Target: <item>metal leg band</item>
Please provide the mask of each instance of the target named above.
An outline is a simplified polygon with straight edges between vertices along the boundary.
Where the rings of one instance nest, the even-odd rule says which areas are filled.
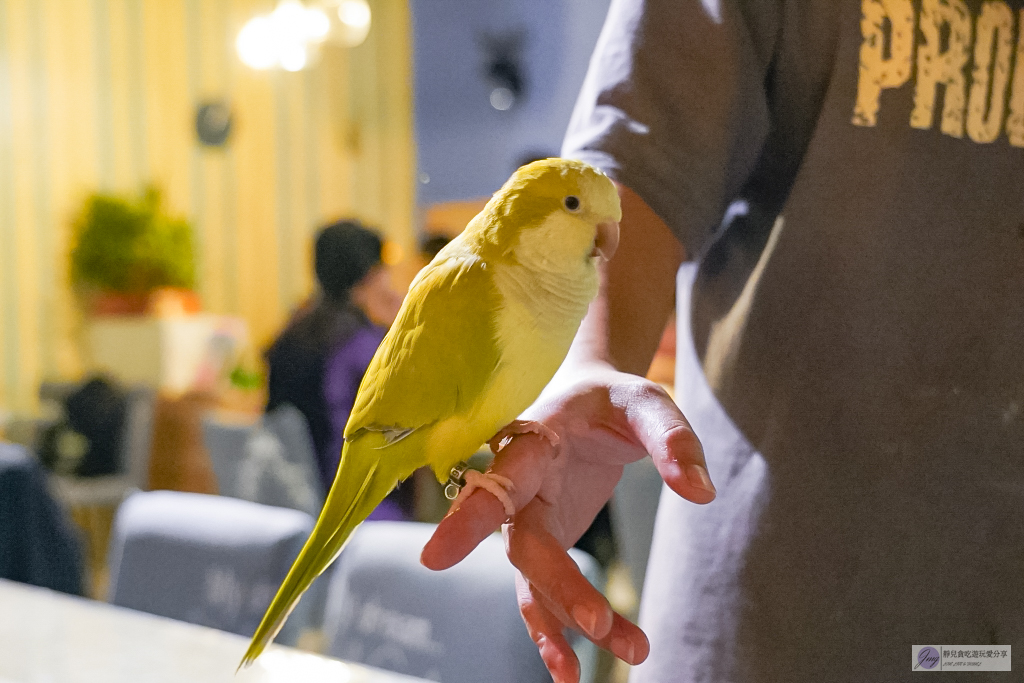
[[[445,497],[450,500],[455,500],[466,483],[464,478],[464,474],[469,468],[468,463],[462,461],[451,468],[448,480],[444,488]]]

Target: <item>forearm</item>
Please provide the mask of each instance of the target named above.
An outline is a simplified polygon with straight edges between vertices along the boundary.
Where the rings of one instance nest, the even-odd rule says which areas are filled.
[[[569,363],[606,362],[619,370],[639,375],[645,375],[655,353],[674,303],[676,272],[686,257],[685,250],[666,225],[642,199],[628,188],[619,185],[623,216],[620,226],[620,242],[614,257],[601,267],[601,288],[580,328],[569,357]]]

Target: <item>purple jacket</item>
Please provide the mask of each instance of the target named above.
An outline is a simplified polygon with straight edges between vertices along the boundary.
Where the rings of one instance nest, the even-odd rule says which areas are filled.
[[[328,490],[338,467],[343,440],[344,429],[353,407],[357,391],[368,366],[385,333],[384,329],[374,326],[367,326],[360,329],[344,342],[336,347],[328,357],[325,364],[323,390],[332,426],[333,439],[327,452],[318,454],[321,460],[321,471],[324,476],[325,486]]]

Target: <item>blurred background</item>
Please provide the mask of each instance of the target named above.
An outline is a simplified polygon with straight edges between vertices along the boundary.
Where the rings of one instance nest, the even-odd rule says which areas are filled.
[[[131,528],[149,515],[139,497],[167,490],[187,497],[151,502],[195,511],[213,496],[315,517],[325,492],[316,473],[319,446],[307,412],[275,408],[266,353],[291,325],[329,298],[314,269],[314,244],[323,226],[350,220],[381,238],[359,286],[369,277],[399,298],[420,268],[461,229],[519,164],[557,154],[607,8],[608,0],[284,0],[0,0],[0,457],[0,507],[9,506],[8,530],[0,529],[0,576],[242,633],[250,624],[177,615],[132,603],[128,586]],[[659,484],[645,469],[624,484],[649,492],[642,510],[606,510],[581,546],[593,575],[629,613],[640,590]],[[448,506],[429,474],[404,487],[394,520],[436,522]],[[330,602],[325,586],[300,646],[384,667],[386,662],[331,648],[323,615]],[[651,374],[671,386],[674,344],[671,325]],[[206,613],[229,579],[206,572]],[[360,305],[357,319],[380,331],[391,321]],[[591,665],[591,681],[613,676],[611,661]],[[615,526],[632,529],[640,550],[615,539]],[[26,528],[44,528],[30,554],[21,538]],[[173,534],[179,542],[190,535],[186,511]],[[20,501],[45,498],[54,502],[42,512]],[[212,506],[198,527],[217,527]],[[50,559],[27,567],[31,553]]]
[[[79,376],[93,368],[84,328],[88,313],[78,307],[68,272],[75,222],[92,192],[139,196],[147,187],[157,187],[167,213],[189,221],[193,242],[194,289],[204,311],[240,317],[255,349],[269,341],[290,311],[311,292],[310,244],[317,225],[343,216],[355,216],[379,228],[391,245],[387,259],[399,266],[398,280],[409,280],[417,244],[425,233],[436,230],[456,234],[482,198],[488,197],[524,159],[556,155],[608,3],[601,0],[520,0],[517,3],[415,0],[411,2],[367,2],[365,39],[348,48],[337,26],[337,34],[310,38],[302,62],[271,62],[264,69],[247,66],[240,33],[255,16],[273,16],[274,3],[241,0],[6,0],[0,5],[0,404],[8,411],[33,410],[41,380]],[[199,115],[210,129],[227,126],[226,136],[205,142],[199,133]],[[249,61],[263,68],[258,34]],[[272,24],[265,41],[270,54],[277,39]]]

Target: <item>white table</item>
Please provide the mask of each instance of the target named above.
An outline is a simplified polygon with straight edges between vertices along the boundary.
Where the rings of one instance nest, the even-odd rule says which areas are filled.
[[[292,683],[423,683],[418,679],[344,662],[273,644],[250,668],[234,673],[249,641],[241,636],[0,579],[0,683]]]

